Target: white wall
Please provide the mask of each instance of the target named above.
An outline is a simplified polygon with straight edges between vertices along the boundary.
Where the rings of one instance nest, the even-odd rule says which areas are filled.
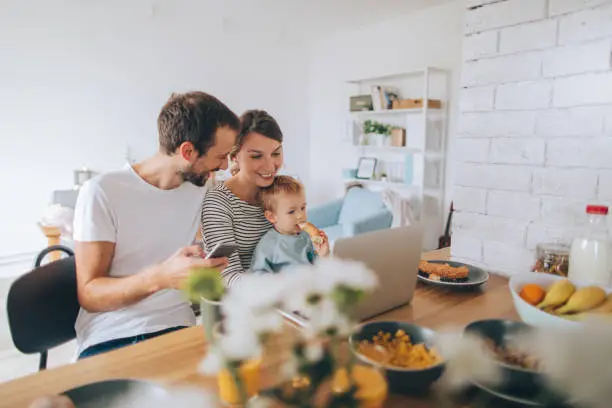
[[[608,0],[506,0],[500,1],[468,0],[463,6],[471,8],[466,13],[464,60],[460,126],[456,147],[455,201],[457,212],[455,219],[452,250],[453,255],[506,274],[528,271],[534,260],[534,248],[540,242],[557,242],[568,243],[585,217],[585,205],[591,203],[612,204],[612,2]]]
[[[151,0],[84,2],[68,0],[4,0],[0,14],[0,208],[0,257],[39,250],[47,244],[35,224],[48,204],[52,190],[70,188],[72,184],[72,170],[84,166],[101,171],[123,166],[128,145],[137,160],[152,153],[157,147],[156,120],[159,110],[172,91],[203,90],[216,95],[238,113],[250,108],[265,108],[277,117],[286,135],[286,154],[287,170],[308,178],[308,57],[303,47],[286,32],[251,15],[247,21],[234,22],[229,18],[223,18],[222,2],[189,0],[159,2]],[[266,11],[266,21],[270,21],[270,11]]]
[[[355,31],[346,32],[317,43],[313,48],[312,56],[310,92],[310,138],[311,152],[310,179],[312,190],[309,204],[319,204],[340,196],[343,192],[342,171],[344,167],[355,167],[357,158],[353,153],[341,153],[347,147],[342,141],[346,133],[348,105],[345,81],[423,69],[427,65],[445,68],[452,70],[452,89],[458,89],[460,76],[464,10],[462,1],[455,1],[419,12],[400,15],[390,20],[370,25]],[[450,103],[448,153],[451,159],[453,154],[453,137],[457,113],[457,92],[453,93]],[[451,188],[454,174],[447,170],[447,190]],[[440,235],[441,228],[433,233]]]

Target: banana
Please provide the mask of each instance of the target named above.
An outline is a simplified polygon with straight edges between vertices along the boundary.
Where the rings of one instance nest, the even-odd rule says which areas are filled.
[[[560,317],[567,320],[578,322],[582,321],[590,317],[596,317],[600,319],[605,322],[612,322],[612,313],[594,313],[592,311],[574,314],[561,315]]]
[[[595,286],[588,286],[575,291],[568,300],[566,304],[555,311],[556,314],[561,315],[573,313],[577,313],[586,312],[602,304],[606,299],[607,294],[602,288]]]
[[[589,311],[589,313],[612,313],[612,295],[608,295],[607,299],[604,302],[594,309]]]
[[[562,305],[567,302],[569,298],[573,295],[576,290],[575,286],[567,279],[563,279],[552,284],[548,290],[546,295],[544,299],[541,303],[537,305],[538,308],[543,309],[549,307],[554,307]]]

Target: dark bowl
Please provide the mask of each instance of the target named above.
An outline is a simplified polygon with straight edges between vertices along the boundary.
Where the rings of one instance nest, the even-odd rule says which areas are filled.
[[[465,332],[475,334],[486,339],[492,340],[496,346],[505,346],[512,343],[517,337],[530,333],[533,329],[531,326],[521,322],[506,320],[491,319],[472,322],[465,328]],[[502,372],[503,376],[502,388],[509,393],[516,394],[536,394],[542,391],[545,385],[545,381],[544,376],[535,370],[527,369],[515,365],[499,362],[499,366]]]
[[[431,367],[419,369],[411,369],[382,365],[368,358],[359,352],[357,348],[360,341],[365,340],[371,341],[373,337],[380,332],[395,334],[400,329],[404,331],[410,338],[411,343],[416,344],[424,343],[429,347],[433,347],[435,334],[432,330],[409,323],[405,322],[387,321],[366,323],[359,326],[349,339],[352,352],[362,361],[377,367],[384,371],[389,386],[389,390],[393,393],[406,394],[417,394],[426,393],[429,389],[443,374],[445,365],[443,361]]]

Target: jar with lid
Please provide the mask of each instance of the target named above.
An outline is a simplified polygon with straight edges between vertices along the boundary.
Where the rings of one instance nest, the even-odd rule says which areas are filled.
[[[543,243],[537,245],[536,252],[536,261],[532,269],[533,272],[554,274],[555,275],[567,277],[568,275],[570,248],[568,245],[549,243]]]
[[[587,283],[605,286],[609,286],[612,273],[612,244],[607,225],[608,206],[587,205],[586,212],[588,216],[586,224],[581,234],[572,241],[570,252],[569,272],[568,277],[573,280],[583,281]]]

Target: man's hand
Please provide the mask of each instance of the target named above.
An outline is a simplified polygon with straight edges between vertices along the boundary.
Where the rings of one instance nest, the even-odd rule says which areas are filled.
[[[181,249],[161,264],[155,270],[156,278],[160,289],[181,289],[184,281],[189,275],[194,268],[203,267],[217,268],[221,271],[227,267],[228,262],[228,258],[218,258],[204,259],[204,254],[200,245],[193,245]]]
[[[119,309],[136,303],[162,289],[179,289],[192,268],[203,267],[215,267],[222,271],[227,265],[227,258],[203,259],[202,249],[198,244],[180,250],[161,264],[154,265],[125,277],[109,277],[109,271],[115,248],[115,244],[111,242],[76,242],[75,246],[77,272],[78,296],[81,307],[90,312],[105,312]]]

